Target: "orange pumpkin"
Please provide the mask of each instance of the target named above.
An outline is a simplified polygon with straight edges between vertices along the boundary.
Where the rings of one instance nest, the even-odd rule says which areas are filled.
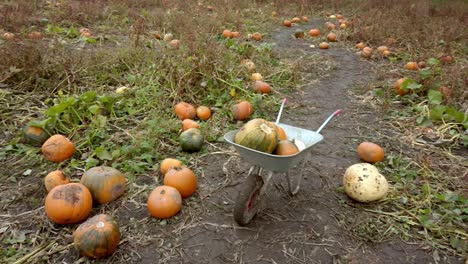
[[[377,49],[378,52],[382,53],[387,50],[388,50],[388,47],[386,46],[379,46]]]
[[[28,33],[28,38],[31,39],[35,40],[39,40],[43,38],[43,34],[42,33],[37,31],[33,31],[33,32]]]
[[[44,179],[44,183],[47,191],[49,192],[56,186],[64,184],[70,183],[70,178],[64,175],[62,171],[58,170],[57,170],[49,173],[48,173]]]
[[[70,224],[77,223],[87,218],[92,208],[92,197],[90,191],[83,185],[79,183],[69,183],[67,184],[59,185],[52,189],[48,194],[45,201],[45,210],[49,219],[55,223],[60,224]]]
[[[440,56],[440,60],[442,63],[443,64],[449,64],[453,62],[453,57],[447,54],[443,54],[445,55]]]
[[[291,22],[294,23],[300,23],[301,21],[302,20],[298,17],[293,17],[295,18],[292,18]]]
[[[239,38],[241,36],[240,32],[234,31],[232,33],[232,38]]]
[[[364,47],[362,51],[361,52],[361,56],[364,58],[371,58],[372,56],[372,52],[373,52],[372,48],[368,47]]]
[[[277,145],[275,149],[274,154],[283,156],[286,155],[293,155],[299,152],[299,150],[295,143],[293,141],[289,140],[280,140]]]
[[[116,199],[122,195],[125,191],[126,178],[120,171],[111,167],[105,166],[98,166],[92,168],[88,170],[83,174],[80,182],[87,187],[90,191],[94,200],[100,204],[108,203]]]
[[[230,30],[227,29],[223,30],[222,34],[224,38],[232,38],[233,36],[233,35],[231,30]]]
[[[179,166],[180,167],[174,167],[168,170],[164,177],[164,185],[173,187],[177,189],[183,198],[189,197],[196,191],[197,185],[197,180],[195,175],[193,171],[187,167],[183,167]]]
[[[175,112],[178,118],[182,120],[187,119],[194,119],[196,116],[196,108],[192,105],[188,103],[184,102],[179,102],[175,107]]]
[[[424,61],[420,61],[419,63],[418,61],[418,66],[419,68],[423,68],[427,67],[426,63]]]
[[[364,49],[366,47],[365,43],[361,42],[357,44],[356,43],[356,48],[360,49]]]
[[[263,76],[259,73],[253,73],[251,76],[251,80],[254,81],[259,81],[263,80]]]
[[[312,37],[315,37],[320,35],[320,30],[318,29],[312,29],[309,31],[309,35]]]
[[[329,44],[325,42],[323,42],[319,44],[319,48],[322,49],[328,49],[329,48]]]
[[[255,92],[264,94],[269,93],[270,93],[271,89],[270,85],[265,82],[261,81],[256,81],[252,84],[252,88]]]
[[[253,109],[251,103],[246,101],[242,101],[232,106],[231,111],[235,120],[239,120],[242,121],[249,117],[253,112]]]
[[[324,25],[328,28],[326,29],[332,30],[336,29],[336,25],[332,23],[328,22]]]
[[[151,193],[148,198],[147,204],[147,208],[149,212],[152,216],[156,218],[163,219],[169,218],[177,214],[181,210],[182,204],[182,198],[178,190],[172,187],[168,186],[157,186]]]
[[[278,139],[281,140],[286,140],[287,138],[285,131],[282,127],[273,122],[269,122],[272,123],[274,126],[275,124]]]
[[[28,125],[25,126],[23,130],[25,139],[26,139],[26,142],[31,144],[35,146],[40,146],[50,137],[49,133],[45,130],[43,128],[28,124]]]
[[[382,161],[384,158],[384,150],[378,145],[374,143],[368,142],[363,142],[358,146],[357,150],[359,157],[364,161],[371,163]]]
[[[258,41],[262,40],[262,36],[259,32],[256,32],[252,33],[252,39],[256,41]]]
[[[339,14],[337,14],[336,17],[336,19],[343,19],[343,15]]]
[[[179,160],[171,158],[166,158],[161,162],[160,167],[160,171],[162,175],[165,175],[169,169],[173,168],[174,167],[179,167],[183,165],[183,163]]]
[[[180,44],[180,40],[176,39],[174,39],[170,41],[169,44],[171,48],[175,49],[179,48]]]
[[[72,157],[75,151],[75,147],[73,143],[69,139],[62,135],[58,134],[52,136],[43,143],[42,148],[42,152],[47,160],[54,162],[59,162],[63,161]]]
[[[292,26],[292,22],[288,20],[284,20],[283,23],[283,25],[287,27],[291,27]]]
[[[401,84],[407,79],[405,78],[401,78],[399,79],[398,79],[394,85],[394,89],[396,93],[397,93],[401,96],[408,94],[410,92],[409,89],[404,90],[401,88]]]
[[[302,20],[305,22],[308,22],[309,20],[310,19],[306,16],[302,16]]]
[[[209,107],[205,106],[200,106],[196,108],[196,114],[199,119],[204,120],[208,120],[211,116],[211,111]]]
[[[387,56],[391,55],[391,52],[388,50],[386,50],[382,52],[382,55],[385,57],[389,57]]]
[[[74,245],[81,255],[93,258],[100,258],[112,255],[119,245],[121,235],[119,225],[111,216],[104,214],[98,214],[87,220],[83,223],[79,225],[77,229],[73,233]]]
[[[197,128],[197,129],[199,128],[199,124],[195,121],[191,119],[184,119],[182,122],[182,131],[184,131],[190,128]]]
[[[405,67],[406,69],[411,70],[418,70],[418,64],[415,62],[408,62]]]
[[[336,41],[337,35],[335,33],[331,32],[327,35],[327,40],[331,42],[332,42]]]

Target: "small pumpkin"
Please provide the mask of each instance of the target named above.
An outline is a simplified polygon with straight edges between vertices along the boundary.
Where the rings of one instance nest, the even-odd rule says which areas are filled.
[[[373,52],[372,48],[368,47],[364,47],[362,51],[361,52],[361,56],[364,58],[371,58],[372,56],[372,52]]]
[[[183,165],[183,164],[180,160],[172,158],[166,158],[161,162],[160,167],[160,171],[162,175],[165,175],[169,169],[173,168],[174,167],[179,167]]]
[[[244,120],[248,118],[253,112],[253,108],[250,102],[246,101],[242,101],[237,104],[234,104],[231,109],[232,114],[235,120],[243,121]]]
[[[259,32],[256,32],[252,33],[252,39],[256,41],[258,41],[262,40],[262,36]]]
[[[345,23],[341,23],[340,25],[340,29],[346,29],[347,28],[347,24]]]
[[[232,34],[232,38],[239,38],[241,35],[241,33],[237,31],[233,31]]]
[[[383,53],[383,52],[388,50],[388,47],[386,46],[379,46],[377,49],[378,52]]]
[[[69,139],[62,135],[56,134],[47,139],[43,144],[41,148],[42,152],[47,160],[54,162],[59,162],[63,161],[72,157],[75,151],[75,147],[73,143]]]
[[[297,29],[299,30],[296,30],[294,34],[295,38],[304,38],[305,34],[303,30]]]
[[[147,204],[147,208],[150,214],[154,217],[160,219],[166,219],[171,217],[177,214],[181,210],[182,204],[182,198],[178,190],[170,186],[158,186],[151,192],[148,198]]]
[[[44,179],[44,184],[46,188],[47,191],[49,192],[56,186],[64,184],[70,183],[70,178],[64,175],[62,171],[58,170],[48,173]]]
[[[171,48],[175,49],[179,48],[180,44],[180,40],[176,39],[174,39],[170,41],[169,44]]]
[[[335,33],[331,32],[327,35],[327,40],[331,42],[335,42],[336,41],[337,35]]]
[[[240,145],[263,152],[272,153],[275,149],[277,145],[278,141],[278,137],[275,125],[270,122],[260,118],[258,118],[250,121],[245,124],[236,134],[234,138],[234,142]]]
[[[205,106],[200,106],[196,108],[196,114],[199,119],[204,120],[208,120],[211,116],[211,111],[209,107]]]
[[[318,29],[312,29],[309,31],[309,35],[312,37],[315,37],[320,35],[320,30]]]
[[[287,27],[291,27],[292,26],[292,22],[289,20],[284,20],[283,23],[283,25]]]
[[[263,78],[261,74],[259,73],[253,73],[251,77],[251,80],[254,81],[259,81],[263,80]]]
[[[41,32],[35,31],[31,31],[33,32],[28,33],[28,38],[31,39],[35,40],[39,40],[43,38],[43,34]]]
[[[410,92],[409,89],[404,90],[401,86],[403,82],[404,82],[408,79],[404,78],[401,78],[397,80],[393,87],[396,93],[400,95],[401,96],[408,94]]]
[[[328,49],[329,48],[329,44],[325,42],[323,42],[319,44],[319,48],[322,49]]]
[[[273,10],[271,15],[274,17],[277,17],[278,16],[278,12],[274,11]]]
[[[302,16],[302,21],[307,22],[309,21],[309,18],[306,16]]]
[[[52,222],[59,224],[70,224],[77,223],[87,218],[92,208],[92,197],[90,191],[83,185],[79,183],[69,183],[67,184],[59,185],[53,188],[48,194],[45,200],[45,210],[48,217]]]
[[[325,24],[326,28],[330,30],[334,30],[336,29],[336,25],[330,22],[326,22]]]
[[[173,38],[174,37],[172,33],[167,33],[163,36],[163,40],[166,42],[170,42]]]
[[[384,150],[378,145],[374,143],[370,142],[363,142],[361,143],[360,143],[357,149],[358,154],[360,158],[364,161],[371,163],[382,161],[384,158]]]
[[[27,143],[28,143],[35,146],[41,146],[50,136],[48,132],[44,129],[40,127],[32,125],[26,125],[23,130],[23,133]]]
[[[391,51],[387,50],[386,50],[382,52],[383,57],[387,57],[391,55]]]
[[[294,23],[300,23],[301,21],[302,20],[298,17],[293,17],[295,18],[292,18],[291,22]]]
[[[266,94],[270,93],[271,89],[270,85],[268,83],[261,81],[254,81],[252,85],[252,90],[258,93]]]
[[[366,44],[362,42],[361,42],[357,44],[356,43],[356,48],[361,49],[361,50],[365,48],[366,46]]]
[[[174,110],[175,108],[175,112],[178,118],[182,120],[187,119],[194,119],[196,116],[196,108],[192,105],[186,102],[181,102],[177,104],[176,104]]]
[[[197,185],[197,180],[195,175],[193,171],[187,167],[177,166],[179,167],[174,167],[168,170],[164,177],[164,185],[173,187],[177,189],[183,198],[189,197],[196,191]]]
[[[191,119],[184,119],[182,122],[182,131],[184,131],[190,128],[197,128],[197,129],[199,128],[199,124],[195,121]]]
[[[289,140],[280,140],[277,145],[275,149],[274,154],[283,156],[288,155],[293,155],[299,152],[299,148],[297,146],[293,141]]]
[[[14,39],[15,38],[15,34],[10,32],[6,32],[2,35],[5,40],[9,40],[9,41]]]
[[[418,64],[415,62],[408,62],[405,67],[406,69],[411,70],[418,70]]]
[[[343,180],[344,189],[346,194],[351,198],[357,201],[362,202],[369,202],[378,200],[384,197],[388,190],[388,183],[384,176],[380,174],[377,168],[371,164],[367,163],[358,163],[360,164],[355,164],[347,168],[344,175]]]
[[[418,62],[418,67],[421,68],[426,68],[427,66],[426,62],[422,61]]]
[[[233,35],[231,30],[230,30],[227,29],[223,30],[222,34],[224,38],[232,38],[233,36]]]
[[[88,169],[83,175],[80,182],[87,187],[90,191],[94,200],[100,204],[108,203],[116,199],[122,195],[125,191],[126,178],[123,173],[116,169],[111,167],[105,166],[99,166]]]
[[[202,147],[204,142],[204,138],[199,129],[193,128],[191,128],[185,131],[184,131],[180,134],[179,141],[181,147],[183,151],[190,152],[195,152],[200,151]]]
[[[113,254],[119,245],[121,235],[119,226],[112,216],[104,214],[99,214],[90,218],[78,226],[78,227],[73,233],[74,245],[81,255],[93,258],[101,258],[109,256]]]

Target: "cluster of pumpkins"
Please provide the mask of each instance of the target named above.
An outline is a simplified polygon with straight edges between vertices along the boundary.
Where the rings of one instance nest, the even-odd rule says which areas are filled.
[[[285,130],[280,126],[274,123],[261,118],[257,118],[249,121],[242,126],[234,136],[234,142],[245,147],[262,152],[282,156],[294,155],[304,148],[303,143],[300,141],[292,139],[288,139]]]
[[[81,223],[73,233],[74,245],[81,255],[93,258],[101,258],[111,255],[116,249],[120,241],[120,230],[119,225],[112,216],[104,214],[96,215],[88,219],[93,206],[93,202],[100,205],[110,203],[125,193],[126,176],[115,168],[104,166],[97,166],[85,171],[81,178],[80,182],[72,182],[62,171],[58,170],[48,173],[44,179],[44,185],[48,192],[45,202],[45,210],[47,217],[55,224],[74,224]],[[196,177],[193,171],[185,166],[177,159],[167,158],[160,163],[160,170],[164,177],[164,185],[156,187],[150,194],[147,201],[147,210],[153,217],[161,219],[169,218],[178,213],[182,205],[182,199],[190,196],[196,191],[197,185]],[[59,134],[48,137],[45,130],[37,126],[27,125],[23,131],[28,142],[37,145],[42,142],[41,151],[46,159],[53,162],[62,162],[72,157],[75,152],[75,144],[64,136]]]

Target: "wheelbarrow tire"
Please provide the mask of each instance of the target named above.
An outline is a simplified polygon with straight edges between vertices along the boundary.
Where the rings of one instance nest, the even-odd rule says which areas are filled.
[[[259,209],[260,205],[260,196],[262,187],[264,183],[262,177],[256,174],[250,174],[247,178],[242,187],[235,205],[233,215],[234,215],[234,219],[240,226],[244,226],[248,224],[254,217],[257,213]]]

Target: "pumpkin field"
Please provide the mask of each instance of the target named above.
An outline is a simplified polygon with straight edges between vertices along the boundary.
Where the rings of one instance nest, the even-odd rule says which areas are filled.
[[[385,0],[332,0],[200,0],[2,0],[0,8],[0,263],[269,263],[273,264],[350,263],[468,263],[468,24],[468,2],[461,0]]]

